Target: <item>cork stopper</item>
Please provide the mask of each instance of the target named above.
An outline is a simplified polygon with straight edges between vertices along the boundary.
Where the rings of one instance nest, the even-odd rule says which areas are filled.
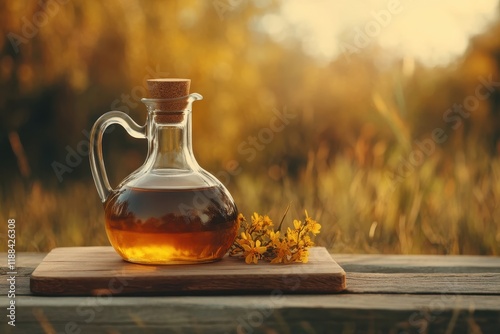
[[[183,111],[188,105],[189,92],[191,79],[166,78],[160,79],[149,79],[147,82],[150,98],[157,99],[172,99],[171,101],[157,102],[157,108],[158,110],[155,115],[155,121],[159,123],[174,123],[181,122],[184,117]]]

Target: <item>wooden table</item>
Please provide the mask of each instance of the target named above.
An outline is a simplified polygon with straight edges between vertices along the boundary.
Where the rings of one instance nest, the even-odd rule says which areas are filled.
[[[346,270],[348,290],[344,293],[331,295],[272,295],[161,297],[43,297],[30,295],[29,276],[46,254],[36,253],[17,253],[16,302],[16,328],[7,325],[8,287],[6,273],[6,253],[0,253],[2,263],[0,287],[1,315],[0,333],[236,333],[479,333],[500,333],[500,257],[462,256],[347,255],[334,253],[333,258]]]

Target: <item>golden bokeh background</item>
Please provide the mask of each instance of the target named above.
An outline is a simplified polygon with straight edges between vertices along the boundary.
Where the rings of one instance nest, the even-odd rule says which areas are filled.
[[[200,165],[220,178],[232,193],[241,212],[250,217],[254,210],[278,220],[290,202],[289,220],[303,215],[304,209],[324,226],[316,242],[335,252],[475,254],[500,254],[500,18],[497,5],[492,20],[472,36],[444,35],[443,39],[467,38],[465,51],[446,62],[432,64],[407,54],[399,55],[376,41],[384,36],[383,26],[372,41],[352,52],[344,46],[357,44],[351,27],[345,27],[335,55],[320,59],[309,52],[303,35],[290,20],[282,19],[278,29],[270,18],[282,17],[283,1],[208,0],[160,1],[7,0],[0,2],[0,220],[17,219],[17,250],[46,251],[57,246],[106,245],[102,208],[93,184],[88,161],[88,134],[95,120],[107,110],[122,110],[142,124],[147,114],[140,100],[145,95],[145,79],[155,77],[182,77],[192,79],[191,91],[201,93],[205,99],[193,105],[194,151]],[[111,182],[114,186],[145,161],[146,143],[128,137],[124,130],[117,127],[105,137],[104,149]],[[276,114],[284,120],[284,127],[270,133]],[[430,33],[423,28],[407,39],[424,40]],[[274,30],[286,31],[286,35],[270,33]],[[1,242],[0,250],[6,249],[7,242]],[[234,163],[241,167],[235,174]],[[331,13],[332,20],[341,14]]]

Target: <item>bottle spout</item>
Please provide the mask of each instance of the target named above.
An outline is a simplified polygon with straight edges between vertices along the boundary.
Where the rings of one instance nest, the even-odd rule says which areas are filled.
[[[189,95],[189,97],[188,101],[191,103],[195,101],[202,100],[203,98],[203,96],[201,94],[197,93],[193,93]]]

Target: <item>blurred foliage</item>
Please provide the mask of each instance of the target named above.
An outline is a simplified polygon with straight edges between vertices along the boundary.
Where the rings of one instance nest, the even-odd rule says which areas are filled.
[[[145,107],[139,102],[144,93],[145,79],[154,76],[192,78],[192,91],[201,93],[206,99],[195,103],[193,116],[194,150],[201,165],[224,180],[245,215],[260,211],[277,219],[291,200],[293,217],[307,209],[324,227],[316,242],[338,252],[394,252],[399,253],[500,254],[500,88],[494,85],[485,100],[481,98],[470,117],[457,119],[457,128],[443,118],[448,109],[474,95],[481,78],[500,82],[500,21],[492,25],[483,33],[472,38],[467,53],[447,66],[428,67],[410,58],[393,59],[374,44],[348,59],[340,56],[324,66],[303,52],[299,37],[293,36],[278,44],[261,29],[259,19],[265,14],[279,11],[279,1],[241,1],[236,7],[225,1],[82,1],[44,1],[8,0],[0,2],[0,219],[16,218],[18,222],[18,250],[46,251],[56,246],[106,244],[101,206],[91,178],[87,155],[83,153],[59,182],[52,163],[67,164],[68,151],[84,150],[92,124],[103,113],[114,108],[125,111],[140,123],[145,121]],[[146,144],[128,137],[121,128],[105,136],[105,155],[112,184],[116,184],[144,161]],[[252,138],[269,126],[276,112],[293,115],[284,129],[274,133],[271,142],[252,147]],[[448,138],[426,155],[417,145],[430,139],[435,128],[441,128]],[[232,177],[225,171],[234,159],[241,167],[241,174]],[[424,157],[410,170],[402,171],[417,150]]]

